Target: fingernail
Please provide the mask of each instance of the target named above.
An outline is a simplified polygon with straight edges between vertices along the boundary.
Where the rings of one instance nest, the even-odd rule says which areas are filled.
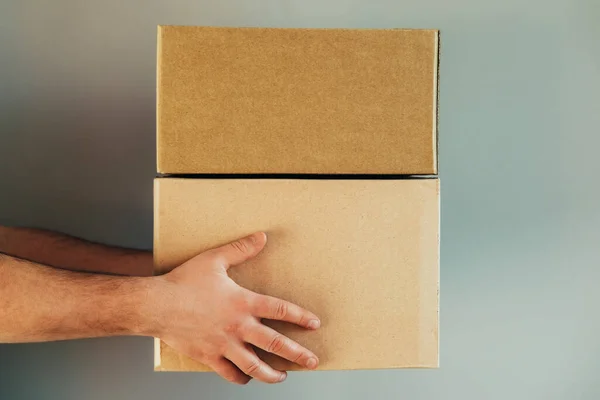
[[[317,364],[317,360],[314,358],[310,358],[306,361],[306,365],[309,369],[313,369],[316,368]]]
[[[283,373],[282,373],[279,379],[279,382],[281,382],[285,380],[287,376],[287,374]]]
[[[318,320],[310,320],[307,325],[309,329],[315,329],[319,328],[320,325],[320,321]]]

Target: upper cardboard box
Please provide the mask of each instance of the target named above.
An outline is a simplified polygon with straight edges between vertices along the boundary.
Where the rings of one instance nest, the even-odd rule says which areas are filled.
[[[325,174],[437,174],[436,145],[438,30],[273,29],[255,28],[220,28],[161,26],[158,31],[157,101],[158,169],[159,173],[302,173]]]

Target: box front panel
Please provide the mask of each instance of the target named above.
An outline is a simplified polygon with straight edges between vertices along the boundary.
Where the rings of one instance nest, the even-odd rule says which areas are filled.
[[[162,173],[303,173],[326,174],[436,174],[436,107],[438,32],[433,30],[280,29],[181,27],[159,27],[158,44],[158,170]]]
[[[265,231],[269,237],[266,247],[256,259],[230,270],[232,278],[244,287],[291,301],[315,312],[322,319],[322,327],[316,332],[304,331],[291,325],[269,322],[267,323],[315,352],[321,359],[320,369],[358,369],[414,367],[436,367],[438,362],[439,202],[439,183],[437,179],[395,180],[178,179],[156,179],[155,186],[155,273],[164,273],[199,253],[256,231]],[[158,348],[157,370],[207,370],[204,366],[179,354],[162,342]],[[297,369],[286,361],[262,354],[269,363],[282,369]]]

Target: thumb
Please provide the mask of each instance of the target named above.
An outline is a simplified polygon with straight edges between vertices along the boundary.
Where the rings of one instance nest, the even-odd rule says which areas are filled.
[[[211,255],[215,256],[223,261],[225,269],[242,263],[254,257],[265,247],[267,239],[265,232],[258,232],[217,248],[210,250]]]

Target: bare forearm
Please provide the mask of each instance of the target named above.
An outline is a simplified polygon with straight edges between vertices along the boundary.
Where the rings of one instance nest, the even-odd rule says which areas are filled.
[[[90,242],[63,234],[37,229],[6,227],[0,226],[0,252],[18,258],[67,270],[137,276],[148,276],[152,274],[152,256],[150,252],[113,247]]]
[[[260,359],[254,351],[253,346],[310,369],[318,367],[318,359],[314,353],[262,323],[262,319],[273,319],[296,324],[308,329],[317,329],[320,324],[317,316],[298,306],[280,299],[255,293],[239,286],[227,275],[228,268],[252,259],[263,249],[266,243],[266,235],[260,231],[245,238],[204,252],[164,275],[151,277],[133,277],[113,276],[67,271],[41,265],[0,254],[0,342],[30,342],[119,335],[141,335],[158,337],[178,351],[205,364],[230,381],[243,384],[253,377],[265,382],[276,383],[285,379],[285,372],[275,370]]]
[[[152,334],[153,308],[150,294],[152,278],[108,276],[60,270],[7,256],[0,254],[0,343],[44,341],[106,336]]]

